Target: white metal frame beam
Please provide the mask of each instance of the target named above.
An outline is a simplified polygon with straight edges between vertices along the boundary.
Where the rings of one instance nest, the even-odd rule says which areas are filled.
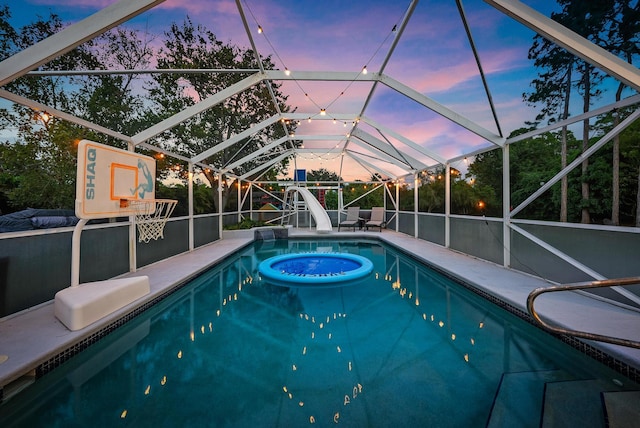
[[[218,174],[220,173],[219,169],[211,165],[202,162],[194,163],[191,159],[179,154],[170,151],[160,147],[155,146],[151,144],[145,143],[141,143],[136,147],[144,148],[154,152],[163,154],[163,155],[172,157],[188,164],[190,169],[193,169],[194,166],[197,166],[202,169],[208,169],[214,171]]]
[[[133,143],[137,145],[150,139],[163,132],[172,128],[194,116],[213,107],[214,106],[224,101],[228,98],[249,88],[261,82],[262,77],[258,72],[248,77],[193,105],[156,124],[137,134],[132,137]],[[194,163],[205,158],[201,157],[198,159],[194,158]]]
[[[397,179],[397,176],[369,162],[361,158],[357,152],[349,151],[345,151],[345,154],[352,158],[353,160],[357,162],[366,169],[370,172],[372,170],[392,179]]]
[[[489,86],[481,62],[468,22],[461,0],[456,0],[457,7],[472,51],[480,76],[494,120],[499,136],[503,136],[502,130],[500,124]]]
[[[582,162],[598,150],[640,117],[640,109],[638,109],[621,122],[598,141],[581,154],[572,162],[549,180],[546,183],[519,205],[511,211],[511,217],[515,216],[515,215],[536,199],[573,170],[577,167],[582,164]]]
[[[255,41],[251,32],[240,0],[236,0],[236,5],[246,33],[252,48],[260,73],[264,75],[265,70],[260,53],[255,43]],[[276,96],[272,85],[268,83],[267,88],[275,109],[279,115],[282,115],[282,112]],[[283,129],[285,136],[288,131],[286,126],[283,122],[281,125]],[[293,148],[293,143],[290,147]]]
[[[243,164],[251,160],[255,160],[257,156],[264,153],[285,142],[290,138],[287,137],[281,137],[281,138],[270,143],[264,146],[256,151],[250,153],[246,156],[229,165],[225,166],[222,171],[224,173],[233,172],[234,169]]]
[[[147,10],[163,2],[165,0],[121,0],[115,3],[39,42],[13,55],[0,63],[0,85],[1,87],[43,64],[73,49],[79,45]]]
[[[357,72],[322,71],[290,71],[289,75],[285,71],[277,70],[265,70],[264,75],[265,80],[281,80],[310,81],[353,81],[374,82],[380,79],[380,73],[371,72],[364,74]]]
[[[407,9],[396,31],[396,34],[387,53],[380,66],[379,73],[383,73],[410,19],[417,5],[418,0],[412,0]],[[363,116],[376,90],[379,80],[373,84],[361,109],[360,116]],[[356,122],[353,127],[351,133],[357,128],[358,123]]]
[[[331,113],[323,116],[318,114],[320,112],[306,113],[289,113],[283,114],[283,118],[295,121],[302,121],[310,119],[314,121],[318,120],[329,121],[335,120],[340,121],[355,121],[359,119],[358,115],[351,113]]]
[[[489,131],[484,130],[476,124],[421,94],[387,76],[376,73],[363,74],[348,72],[294,72],[295,76],[288,75],[282,71],[266,69],[264,73],[255,73],[239,82],[164,120],[133,136],[124,138],[124,140],[138,145],[206,110],[222,102],[228,98],[265,80],[309,80],[332,81],[353,80],[382,82],[386,85],[437,113],[442,115],[471,131],[494,143],[496,135],[490,135]],[[311,118],[325,120],[354,120],[357,124],[358,116],[353,114],[337,114],[320,117],[317,113],[311,114],[294,113],[290,114],[277,114],[255,126],[195,156],[191,159],[195,164],[266,127],[281,119],[301,120]],[[441,163],[446,162],[443,157],[425,149],[408,139],[366,117],[367,123],[383,134],[388,134],[422,154]],[[345,140],[344,136],[304,136],[308,140]],[[100,131],[121,139],[122,137],[103,127]],[[79,119],[73,120],[70,114],[67,118],[77,123]],[[96,129],[97,125],[90,127]],[[299,136],[295,139],[303,139]],[[388,141],[385,145],[390,145]]]
[[[407,171],[408,165],[400,161],[396,158],[389,155],[384,151],[379,150],[375,150],[375,155],[372,154],[371,157],[377,157],[381,161],[394,165],[400,168],[404,171]],[[349,140],[353,145],[364,148],[366,150],[370,151],[377,148],[372,146],[367,142],[359,138]],[[344,149],[344,153],[351,153],[359,155],[364,157],[364,154],[356,151],[354,151],[352,147],[345,150]]]
[[[335,72],[314,72],[306,71],[292,72],[288,75],[283,71],[267,70],[265,74],[267,79],[274,80],[300,80],[329,81],[367,81],[380,82],[422,105],[427,108],[461,126],[473,133],[500,147],[504,145],[505,138],[486,129],[441,104],[386,75],[379,73],[369,73],[365,75],[361,73]],[[404,143],[437,161],[443,163],[447,162],[444,158],[419,146],[407,139],[401,138]],[[311,115],[298,113],[286,116],[293,119],[300,120],[311,117],[318,120],[317,113]],[[370,125],[382,130],[381,126],[368,119]],[[320,119],[330,120],[337,117],[331,114]],[[395,133],[394,138],[401,139]]]
[[[438,154],[419,145],[413,141],[399,134],[391,129],[376,122],[370,118],[366,116],[362,116],[360,119],[374,128],[383,134],[388,135],[396,139],[402,143],[422,154],[442,164],[446,163],[446,159]]]
[[[249,177],[255,173],[267,168],[289,156],[292,154],[291,150],[288,151],[264,164],[259,166],[248,172],[239,177],[238,178],[242,180],[247,180],[247,177]]]
[[[201,161],[231,146],[232,145],[237,143],[244,139],[249,137],[263,129],[275,123],[280,119],[278,115],[274,115],[252,127],[251,127],[240,133],[208,149],[192,158],[193,162]]]
[[[335,134],[307,134],[297,135],[297,134],[290,138],[295,140],[312,141],[339,141],[344,140],[347,138],[345,135]],[[326,149],[321,149],[322,151]]]
[[[145,69],[137,69],[115,70],[102,69],[92,70],[33,70],[25,74],[28,76],[96,76],[105,75],[128,75],[161,74],[211,74],[215,73],[224,74],[232,74],[236,73],[243,74],[251,74],[261,71],[258,69],[236,69],[214,68],[203,68],[197,69],[189,68],[167,69],[147,68]]]
[[[0,97],[13,102],[30,108],[36,111],[46,112],[56,117],[96,131],[113,137],[129,143],[133,143],[131,137],[96,124],[80,118],[71,114],[67,113],[46,105],[18,95],[12,93],[3,89],[0,89]]]
[[[316,154],[320,153],[325,154],[337,154],[342,153],[342,149],[334,147],[335,148],[325,148],[321,149],[307,148],[296,148],[295,151],[298,154]]]
[[[384,153],[398,162],[397,165],[408,171],[422,170],[427,167],[424,163],[401,151],[391,145],[360,129],[354,129],[351,135],[351,138],[357,138],[374,148]],[[393,151],[389,150],[390,147]]]
[[[615,109],[626,107],[640,103],[640,94],[637,94],[619,101],[591,111],[556,122],[546,127],[533,130],[529,132],[512,137],[507,139],[507,144],[513,143],[560,128],[566,126],[606,113]]]
[[[498,146],[503,146],[505,142],[505,138],[486,129],[478,124],[432,99],[388,76],[384,75],[381,78],[381,82],[387,86],[414,101],[457,124],[477,135]]]
[[[518,226],[510,223],[510,228],[524,237],[528,239],[555,256],[566,262],[575,268],[583,272],[597,280],[606,280],[607,278],[598,272],[587,266],[553,246],[542,240]],[[624,297],[637,304],[640,304],[640,297],[628,290],[620,286],[612,286],[611,289]]]
[[[579,122],[585,119],[597,116],[608,112],[615,109],[631,106],[640,103],[640,93],[622,100],[591,111],[556,122],[546,127],[533,130],[529,132],[506,139],[506,144],[510,144],[548,132],[558,129],[564,126]],[[447,161],[453,163],[460,160],[493,150],[495,150],[495,146],[486,146],[452,158]]]
[[[550,40],[591,64],[603,70],[635,90],[640,92],[640,70],[567,28],[531,8],[516,0],[485,0],[485,2]]]

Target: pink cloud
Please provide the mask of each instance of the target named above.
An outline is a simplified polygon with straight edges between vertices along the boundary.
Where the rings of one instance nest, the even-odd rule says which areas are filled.
[[[390,75],[405,84],[424,94],[432,94],[440,92],[445,92],[473,80],[480,82],[480,76],[477,65],[471,53],[467,57],[456,63],[449,64],[433,62],[426,65],[423,59],[415,58],[402,58],[402,68],[396,68],[395,73],[390,73]],[[522,52],[517,49],[503,49],[496,51],[491,51],[481,57],[482,66],[486,76],[490,79],[491,75],[515,70],[523,68],[526,64],[522,57]]]
[[[318,114],[321,108],[325,108],[328,115],[343,113],[353,113],[358,114],[363,106],[364,100],[371,88],[372,84],[358,82],[351,85],[347,82],[284,81],[280,90],[289,95],[288,104],[297,107],[297,113],[307,113],[311,115]]]
[[[185,10],[189,15],[198,16],[202,14],[217,13],[229,14],[238,12],[234,1],[230,0],[217,0],[213,2],[209,0],[191,0],[187,1],[181,0],[167,0],[157,5],[152,9]],[[117,3],[118,0],[66,0],[63,2],[59,0],[31,0],[30,3],[37,5],[60,7],[62,2],[65,7],[70,8],[79,8],[78,7],[97,10],[104,8],[112,4]]]
[[[155,7],[165,9],[173,9],[184,10],[189,15],[194,17],[205,16],[213,14],[222,14],[226,15],[233,14],[238,14],[238,10],[234,1],[230,0],[218,0],[214,1],[206,0],[191,0],[187,1],[181,0],[167,0]]]
[[[349,13],[349,6],[332,12],[325,10],[317,14],[310,13],[306,8],[275,8],[270,4],[251,2],[253,15],[265,31],[263,35],[254,35],[260,51],[263,55],[277,54],[291,70],[319,70],[336,69],[357,71],[368,61],[389,33],[397,16],[401,16],[402,8],[397,5],[386,5],[381,8],[359,8],[358,14]],[[390,9],[395,12],[387,13]]]
[[[117,0],[69,0],[64,2],[64,6],[72,8],[76,7],[80,7],[97,10],[101,9],[110,5],[117,2]],[[33,0],[29,2],[34,5],[53,6],[60,6],[60,0]]]

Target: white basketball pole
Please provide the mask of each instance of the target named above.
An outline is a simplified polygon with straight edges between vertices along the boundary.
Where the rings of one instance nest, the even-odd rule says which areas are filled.
[[[71,277],[71,286],[74,287],[79,286],[80,266],[80,241],[82,230],[84,226],[88,221],[87,219],[80,219],[76,225],[73,232],[72,239],[72,254]]]

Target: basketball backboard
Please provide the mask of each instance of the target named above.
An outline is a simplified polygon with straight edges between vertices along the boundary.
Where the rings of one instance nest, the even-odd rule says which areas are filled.
[[[136,211],[127,203],[123,203],[124,200],[155,200],[155,187],[156,165],[155,159],[151,157],[86,140],[82,140],[78,147],[78,157],[75,212],[78,218],[86,219],[107,218],[134,215]]]

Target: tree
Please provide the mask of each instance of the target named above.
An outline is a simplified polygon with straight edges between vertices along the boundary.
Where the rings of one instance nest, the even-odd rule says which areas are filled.
[[[602,189],[603,199],[612,202],[612,206],[607,209],[607,216],[610,212],[612,224],[619,224],[640,226],[640,212],[638,212],[640,189],[638,178],[640,177],[640,137],[640,121],[635,121],[618,135],[618,150],[613,149],[617,142],[614,141],[605,146],[604,154],[596,153],[597,159],[606,164],[610,164],[618,151],[619,160],[619,174],[609,174],[609,170],[600,175],[595,182],[605,185],[611,185],[612,189]],[[637,108],[631,107],[617,110],[601,117],[596,124],[596,137],[601,137],[619,123],[620,119],[627,116]],[[615,223],[613,210],[616,186],[613,182],[618,175],[619,199],[618,208],[619,216],[618,223]],[[613,150],[608,151],[609,147]]]
[[[627,1],[621,0],[616,3],[614,15],[612,21],[612,25],[603,40],[604,47],[622,57],[629,63],[633,63],[633,57],[640,53],[640,3],[632,5]],[[613,140],[612,179],[612,199],[611,220],[614,225],[620,224],[620,135],[616,135]],[[625,87],[624,83],[620,82],[616,92],[616,101],[620,100]],[[616,111],[613,117],[614,121],[613,126],[619,125],[619,116]]]
[[[597,44],[602,44],[602,34],[610,24],[616,0],[603,0],[596,2],[585,2],[577,0],[557,0],[563,8],[564,19],[562,23],[570,29]],[[580,75],[576,86],[583,99],[583,112],[588,112],[593,99],[599,97],[601,93],[597,86],[604,80],[604,75],[593,66],[585,61],[577,61],[577,70]],[[582,175],[581,190],[582,195],[581,210],[581,223],[591,223],[590,206],[596,201],[590,199],[590,184],[588,177],[589,158],[585,158],[581,166]],[[589,147],[590,126],[589,119],[584,119],[583,123],[582,138],[582,148],[583,154]]]
[[[503,191],[502,186],[502,174],[503,168],[502,151],[498,149],[476,155],[474,161],[468,166],[468,174],[472,177],[474,189],[484,203],[485,207],[486,215],[500,217],[502,216],[502,195]],[[513,156],[513,151],[521,142],[511,146],[511,156]],[[512,190],[513,190],[513,180],[510,178]]]
[[[557,173],[560,163],[560,155],[558,151],[558,142],[562,137],[562,132],[557,133],[546,133],[520,141],[512,145],[510,149],[510,183],[511,191],[510,200],[514,207],[519,205]],[[469,167],[469,172],[474,178],[474,187],[479,197],[485,202],[487,213],[499,216],[502,205],[502,151],[494,150],[477,156],[475,160]],[[560,208],[560,186],[555,185],[548,192],[529,204],[521,213],[528,219],[551,220],[556,218]],[[579,153],[578,142],[570,131],[567,135],[569,159],[575,158]],[[568,193],[568,199],[575,202],[571,207],[579,205],[579,195],[575,190]],[[568,210],[568,220],[577,219],[580,212]],[[581,179],[577,173],[569,176],[570,184]],[[513,132],[510,137],[530,131],[524,128]]]
[[[425,170],[419,176],[418,201],[418,210],[421,212],[428,212],[445,213],[445,169],[442,165],[432,170]],[[451,212],[455,214],[469,215],[481,213],[478,209],[478,202],[483,199],[478,191],[478,187],[474,187],[473,181],[467,181],[458,169],[450,168],[451,200]],[[413,195],[406,195],[412,199],[413,201]]]
[[[112,130],[128,135],[132,135],[151,125],[145,121],[142,112],[145,106],[145,100],[136,86],[136,74],[108,74],[85,80],[85,84],[80,90],[80,114],[83,118]],[[134,31],[118,28],[102,34],[96,39],[97,43],[92,49],[99,61],[98,68],[112,70],[133,70],[147,68],[153,55],[150,43],[153,38],[145,34],[143,40],[140,34]],[[123,142],[107,136],[100,136],[101,142],[126,148]]]
[[[280,84],[262,82],[255,87],[232,96],[156,138],[161,146],[190,158],[216,146],[233,136],[249,128],[251,124],[265,120],[274,114],[273,102],[267,84],[270,84],[281,112],[286,113],[291,109],[286,103],[287,98],[279,90]],[[187,18],[181,25],[174,23],[164,35],[164,45],[157,54],[158,67],[170,69],[190,68],[199,69],[256,69],[257,65],[254,52],[224,43],[216,38],[215,34]],[[156,121],[167,118],[200,101],[217,93],[251,74],[249,71],[245,73],[222,73],[158,74],[149,82],[151,99],[158,107],[149,111],[149,121]],[[282,122],[266,128],[250,137],[208,156],[203,162],[214,167],[200,169],[216,193],[219,183],[223,190],[223,208],[230,194],[227,182],[214,173],[214,169],[222,170],[228,165],[261,148],[270,142],[285,135]],[[275,148],[233,169],[239,175],[251,171],[281,153],[280,148]],[[262,60],[264,69],[273,69],[274,65],[269,56]],[[286,161],[272,167],[276,171],[285,165]],[[295,124],[290,122],[289,130],[293,131]]]
[[[173,217],[184,216],[188,216],[188,186],[181,184],[166,185],[160,182],[157,186],[156,193],[156,198],[172,199],[178,201],[172,215]],[[201,183],[194,183],[193,188],[193,211],[195,215],[209,213],[213,210],[213,199],[210,189],[205,185]]]
[[[542,70],[537,78],[532,81],[535,90],[523,95],[526,102],[533,105],[540,103],[544,103],[540,112],[536,118],[536,122],[546,118],[548,123],[568,119],[572,81],[572,71],[574,67],[574,57],[564,49],[539,35],[535,35],[533,46],[529,49],[528,58],[534,60],[534,65]],[[561,179],[560,216],[560,222],[567,222],[567,206],[568,180],[566,176]],[[561,133],[561,170],[567,166],[567,126],[563,126]],[[555,20],[559,19],[555,14]]]
[[[2,111],[0,117],[0,127],[15,130],[15,139],[0,143],[0,191],[12,211],[27,207],[50,208],[73,208],[75,196],[76,142],[84,138],[115,146],[126,147],[122,141],[64,121],[45,112],[36,112],[22,105],[15,105],[10,109]],[[134,95],[135,76],[128,74],[124,75],[80,76],[24,76],[6,85],[10,91],[130,136],[147,125],[142,122],[143,101],[140,95]],[[98,37],[97,42],[88,42],[41,66],[42,70],[104,69],[133,69],[146,67],[152,55],[148,42],[140,39],[137,33],[116,28]],[[55,14],[18,29],[14,29],[9,22],[10,12],[7,7],[0,9],[0,58],[6,58],[61,30],[65,26]]]
[[[541,92],[529,95],[528,99],[532,102],[538,102],[544,99],[546,106],[541,113],[543,117],[558,113],[558,108],[564,97],[563,119],[567,115],[568,111],[570,89],[567,85],[571,83],[572,70],[576,72],[579,77],[573,84],[583,98],[583,112],[588,112],[593,99],[601,95],[597,85],[603,80],[603,75],[590,64],[577,58],[571,59],[569,55],[549,41],[540,42],[541,38],[537,35],[529,56],[536,59],[536,66],[547,67],[550,71],[550,76],[555,77],[548,89],[544,89],[544,72],[540,79],[534,80],[534,86]],[[563,25],[595,43],[603,41],[601,35],[610,23],[614,8],[615,0],[604,0],[597,2],[586,2],[578,0],[557,0],[562,9],[562,13],[553,13],[550,17]],[[586,224],[591,222],[589,209],[591,204],[589,188],[588,172],[589,160],[585,159],[582,165],[582,176],[581,189],[582,194],[581,211],[581,221]],[[590,128],[589,119],[584,119],[583,124],[583,139],[582,152],[586,151],[589,146],[589,138]],[[549,99],[545,98],[547,90],[552,95]],[[564,214],[567,210],[561,210],[561,221]],[[563,200],[567,193],[563,189]],[[544,49],[539,48],[544,45]]]
[[[369,209],[375,206],[383,206],[383,193],[384,189],[381,187],[375,191],[371,192],[372,188],[373,188],[371,184],[357,180],[354,182],[346,183],[343,187],[343,195],[344,205],[346,205],[353,201],[353,206],[359,206],[364,209]]]
[[[640,146],[638,143],[640,140],[640,122],[636,121],[620,135],[621,159],[621,180],[620,184],[621,188],[621,218],[629,218],[629,223],[636,227],[640,227]]]
[[[419,203],[418,210],[422,212],[426,212],[430,213],[435,212],[440,213],[444,213],[445,192],[445,181],[443,178],[443,171],[439,170],[434,173],[423,171],[420,181],[419,195],[418,199]]]
[[[0,163],[1,189],[11,211],[28,207],[49,208],[73,208],[75,195],[75,169],[76,147],[74,142],[82,132],[77,126],[62,121],[44,112],[35,112],[27,107],[15,104],[11,109],[4,109],[0,115],[0,126],[4,129],[12,130],[15,135],[13,139],[0,143]],[[77,113],[77,99],[75,92],[83,79],[73,77],[69,78],[51,76],[39,77],[24,76],[6,85],[5,89],[16,94],[35,100],[59,110]],[[58,32],[63,28],[63,24],[57,15],[52,14],[46,19],[38,17],[37,21],[15,30],[9,22],[11,16],[8,7],[0,8],[0,59],[4,59]],[[85,44],[41,66],[42,70],[64,70],[93,68],[97,63],[89,48],[91,44]]]
[[[319,170],[312,170],[307,173],[307,182],[316,182],[320,183],[327,182],[337,182],[342,181],[341,177],[334,172],[328,170],[324,168],[320,168]]]

